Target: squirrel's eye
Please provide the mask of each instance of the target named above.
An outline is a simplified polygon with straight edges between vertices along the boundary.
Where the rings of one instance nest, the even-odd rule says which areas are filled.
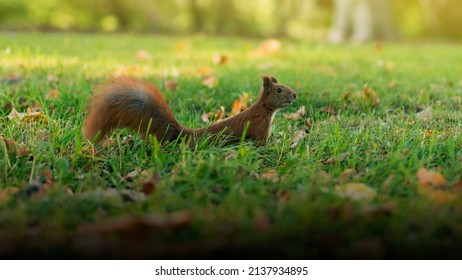
[[[279,87],[279,88],[276,89],[277,94],[278,93],[282,93],[283,91],[283,89]]]

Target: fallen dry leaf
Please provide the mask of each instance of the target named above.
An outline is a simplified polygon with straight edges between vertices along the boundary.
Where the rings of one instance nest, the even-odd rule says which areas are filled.
[[[339,178],[339,182],[341,183],[345,183],[351,180],[355,171],[354,169],[348,168],[347,168],[340,174]]]
[[[151,58],[151,54],[146,51],[142,50],[138,50],[136,54],[136,58],[139,60],[144,61],[150,60]]]
[[[292,149],[296,148],[299,143],[308,136],[308,133],[304,130],[299,130],[295,132],[292,143],[290,146]]]
[[[212,61],[214,64],[223,65],[229,63],[230,60],[228,55],[219,54],[212,56]]]
[[[327,164],[332,164],[336,162],[341,162],[345,160],[349,155],[348,151],[347,153],[341,153],[340,155],[336,156],[329,157],[329,158],[324,161]]]
[[[279,40],[275,39],[268,39],[261,42],[255,51],[251,53],[252,55],[257,56],[262,56],[274,54],[274,53],[278,52],[281,47],[281,43]]]
[[[165,80],[164,84],[166,89],[170,91],[175,91],[177,88],[177,82],[175,80],[171,80],[172,79],[168,80]]]
[[[208,114],[207,113],[203,113],[201,116],[201,120],[206,123],[209,123],[210,121],[208,117]]]
[[[104,139],[102,143],[102,147],[106,148],[111,146],[115,143],[115,139],[113,137],[109,137],[109,138]]]
[[[305,116],[306,112],[305,106],[301,106],[296,112],[292,113],[284,113],[283,116],[288,119],[294,121],[302,119]]]
[[[9,115],[8,114],[8,118],[10,121],[15,119],[24,121],[29,122],[33,122],[46,123],[47,121],[48,120],[43,111],[35,112],[30,112],[28,109],[28,112],[24,113],[20,113],[18,112],[13,108]]]
[[[391,88],[395,88],[397,86],[397,82],[394,80],[392,80],[392,81],[388,83],[388,87]]]
[[[224,160],[227,161],[231,159],[236,157],[236,153],[235,152],[231,152],[231,153],[226,154]]]
[[[262,179],[270,181],[274,183],[280,182],[278,181],[280,180],[279,178],[276,170],[272,169],[270,169],[265,172],[261,174],[260,174],[259,178]]]
[[[421,195],[425,196],[430,200],[436,203],[441,204],[449,203],[455,201],[458,197],[455,193],[451,193],[451,192],[439,189],[435,189],[431,187],[425,186],[420,185],[418,188],[418,193]]]
[[[362,183],[349,183],[341,185],[337,185],[334,190],[337,195],[341,197],[350,199],[356,201],[369,201],[373,200],[376,196],[377,194],[375,190],[366,185]]]
[[[428,121],[432,119],[432,108],[429,106],[418,112],[415,115],[416,119],[425,120],[423,121]]]
[[[18,157],[23,157],[29,155],[31,149],[30,148],[26,146],[24,142],[21,142],[21,143],[17,145],[17,148],[16,153]]]
[[[363,87],[362,93],[364,100],[370,104],[372,106],[377,107],[379,104],[379,100],[377,96],[377,93],[372,89],[365,87],[364,89]]]
[[[201,117],[203,121],[208,120],[212,121],[213,122],[221,120],[225,115],[225,109],[223,106],[219,106],[221,107],[217,110],[213,112],[207,113],[207,118],[206,118],[203,116]]]
[[[235,116],[244,110],[249,106],[249,97],[247,92],[243,92],[240,97],[236,99],[233,103],[231,112],[229,113],[229,117]]]
[[[213,76],[207,76],[202,79],[202,84],[207,87],[209,88],[213,88],[217,86],[218,84],[218,80]]]
[[[326,113],[330,115],[335,115],[336,113],[336,111],[334,107],[330,102],[329,104],[322,108],[321,112],[324,113]]]
[[[59,97],[60,93],[57,89],[53,89],[49,91],[47,97],[49,99],[57,99]]]
[[[426,187],[443,187],[447,185],[447,181],[444,176],[439,173],[435,171],[430,171],[424,168],[419,168],[417,175],[416,174],[419,184],[420,185]]]
[[[121,179],[120,181],[133,181],[134,178],[138,176],[140,170],[138,168],[130,172]]]
[[[59,77],[55,75],[51,74],[50,73],[47,77],[47,80],[50,82],[55,82],[59,81]]]
[[[155,191],[160,180],[160,176],[158,172],[153,172],[152,176],[147,180],[144,181],[142,185],[142,191],[147,195],[151,194]]]

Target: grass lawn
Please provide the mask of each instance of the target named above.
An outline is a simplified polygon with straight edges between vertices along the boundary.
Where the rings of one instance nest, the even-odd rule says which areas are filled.
[[[281,41],[280,49],[259,48],[259,40],[197,36],[189,37],[171,37],[146,35],[55,34],[0,33],[0,257],[46,257],[257,258],[462,258],[462,124],[461,113],[462,91],[462,53],[459,45],[442,43],[401,43],[333,46],[307,42]],[[145,78],[160,87],[179,121],[189,127],[204,126],[203,114],[220,111],[230,112],[233,102],[245,92],[255,101],[261,86],[260,74],[271,74],[297,91],[299,98],[292,106],[276,114],[269,145],[262,148],[246,142],[227,147],[204,139],[192,151],[182,140],[162,147],[154,141],[146,142],[135,132],[118,130],[102,144],[94,146],[84,141],[81,131],[87,99],[95,86],[118,74],[127,74]],[[161,176],[151,194],[146,182],[155,171]],[[292,145],[300,130],[307,130],[306,119],[312,124],[304,139]],[[307,113],[290,118],[303,105]],[[9,118],[13,109],[27,116]]]

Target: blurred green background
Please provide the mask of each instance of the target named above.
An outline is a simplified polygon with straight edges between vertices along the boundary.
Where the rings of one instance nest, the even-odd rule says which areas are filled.
[[[148,32],[174,34],[198,33],[260,37],[271,36],[281,36],[298,39],[312,38],[317,39],[322,38],[328,31],[331,25],[333,14],[333,0],[165,0],[0,0],[0,30],[9,31],[38,30],[42,31],[127,32]],[[399,38],[412,39],[462,39],[462,0],[390,0],[392,10],[394,29]]]

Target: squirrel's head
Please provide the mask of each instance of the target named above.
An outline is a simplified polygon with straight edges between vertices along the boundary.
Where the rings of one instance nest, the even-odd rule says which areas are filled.
[[[296,98],[296,92],[287,86],[278,83],[278,82],[274,77],[270,76],[262,76],[263,84],[262,92],[261,96],[261,100],[265,102],[265,104],[274,109],[278,109],[286,107],[294,102]]]

